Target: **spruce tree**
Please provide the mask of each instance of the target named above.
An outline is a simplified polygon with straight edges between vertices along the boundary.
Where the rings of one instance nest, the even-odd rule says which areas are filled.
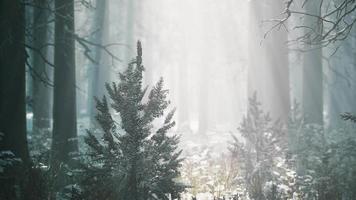
[[[287,148],[286,131],[282,123],[278,120],[272,120],[268,112],[266,113],[261,109],[262,105],[257,99],[256,93],[255,92],[249,100],[249,109],[246,115],[243,119],[239,128],[241,135],[240,137],[233,135],[233,140],[230,150],[237,159],[240,164],[240,173],[244,179],[244,183],[250,198],[256,200],[277,199],[282,194],[276,194],[277,186],[281,185],[284,180],[281,181],[279,176],[276,176],[276,172],[279,174],[285,174],[285,172],[277,166],[285,157]]]
[[[162,126],[155,131],[152,123],[156,119],[162,117],[170,102],[165,99],[169,91],[163,89],[163,78],[151,89],[145,101],[144,99],[147,89],[142,87],[142,81],[144,68],[142,64],[142,52],[141,43],[137,42],[137,58],[129,63],[128,67],[124,72],[119,75],[120,83],[105,84],[111,100],[110,104],[105,96],[100,100],[96,99],[98,112],[96,116],[97,121],[101,128],[101,133],[88,130],[88,135],[85,140],[89,148],[88,159],[84,169],[85,177],[81,183],[82,188],[82,192],[81,196],[85,199],[123,199],[127,200],[156,199],[168,199],[167,194],[176,194],[183,191],[184,187],[177,183],[175,179],[180,175],[178,169],[180,167],[182,159],[180,157],[181,151],[178,150],[179,136],[168,136],[166,132],[176,124],[172,119],[174,114],[174,110],[168,113]],[[119,116],[115,118],[115,112]]]

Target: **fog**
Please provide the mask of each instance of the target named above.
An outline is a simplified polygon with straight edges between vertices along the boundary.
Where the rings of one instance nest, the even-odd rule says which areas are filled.
[[[356,198],[356,138],[355,134],[356,112],[355,100],[356,96],[356,41],[355,36],[356,2],[347,0],[123,0],[16,0],[0,3],[0,25],[3,30],[0,37],[0,185],[9,185],[0,189],[0,199],[69,199],[148,200],[152,199],[217,200],[227,199],[264,200],[291,199],[332,200],[351,200]]]
[[[166,87],[170,90],[169,96],[172,106],[177,107],[177,129],[183,128],[191,134],[196,134],[201,130],[202,135],[209,131],[220,132],[234,131],[242,116],[246,112],[247,98],[248,28],[248,14],[247,1],[227,1],[222,4],[214,1],[175,1],[155,0],[141,2],[109,1],[108,28],[109,32],[105,41],[114,43],[123,40],[126,47],[117,47],[112,51],[121,51],[125,61],[116,63],[112,66],[111,81],[117,78],[114,70],[118,71],[126,67],[126,61],[135,55],[135,40],[141,40],[144,50],[143,55],[145,71],[144,80],[145,84],[152,86],[160,77],[164,78]],[[125,26],[131,29],[132,33],[129,38],[125,37],[123,28],[116,28],[122,17],[131,17],[133,25]],[[116,5],[123,4],[132,7],[135,17],[119,14]],[[132,43],[125,42],[127,40]]]

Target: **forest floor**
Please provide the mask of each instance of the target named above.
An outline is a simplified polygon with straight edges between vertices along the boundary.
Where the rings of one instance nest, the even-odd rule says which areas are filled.
[[[224,178],[235,174],[233,169],[231,169],[231,165],[232,160],[228,149],[229,144],[232,140],[232,135],[238,134],[236,127],[233,133],[228,127],[217,127],[219,128],[211,129],[204,134],[200,134],[192,131],[183,133],[176,132],[175,134],[181,134],[181,141],[180,145],[183,150],[182,156],[185,159],[181,170],[183,183],[189,185],[191,188],[182,196],[183,200],[191,200],[195,196],[199,200],[214,200],[214,195],[221,198],[224,196],[226,200],[233,197],[231,196],[237,192],[230,189],[225,187],[232,184],[225,181],[227,180]]]

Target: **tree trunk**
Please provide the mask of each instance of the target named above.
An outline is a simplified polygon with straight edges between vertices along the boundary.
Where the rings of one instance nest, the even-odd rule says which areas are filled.
[[[251,0],[249,3],[249,25],[248,29],[249,34],[248,57],[248,87],[247,92],[249,98],[253,97],[254,93],[257,93],[257,97],[260,102],[264,102],[263,98],[263,92],[261,89],[263,85],[263,80],[264,80],[263,76],[265,73],[265,68],[263,65],[264,61],[263,55],[263,49],[260,43],[262,36],[262,31],[260,26],[258,26],[262,20],[263,17],[260,5],[258,5],[262,2],[255,0]]]
[[[136,0],[124,0],[125,4],[125,7],[127,7],[126,14],[125,26],[126,28],[124,37],[125,39],[126,44],[131,47],[135,47],[135,40],[137,40],[133,37],[135,32],[135,23],[137,14],[138,14],[136,10],[137,6],[137,4]],[[134,48],[130,49],[126,49],[124,52],[124,59],[125,63],[128,63],[132,57],[134,57],[136,50],[137,49]],[[146,74],[146,77],[150,76]]]
[[[248,96],[251,98],[256,91],[258,100],[262,103],[262,107],[264,111],[269,112],[274,120],[280,119],[283,122],[287,122],[290,109],[290,98],[289,75],[287,40],[287,34],[285,30],[276,30],[269,34],[267,38],[264,38],[264,34],[269,30],[262,29],[261,25],[263,20],[271,19],[275,14],[282,12],[283,6],[283,1],[277,1],[272,4],[266,1],[260,1],[252,0],[250,3],[250,25],[249,30],[250,34],[249,55],[248,82]]]
[[[330,57],[330,65],[328,66],[329,74],[327,83],[328,89],[328,128],[332,129],[341,128],[343,124],[343,120],[341,119],[340,114],[347,112],[355,113],[356,111],[355,105],[356,93],[355,94],[356,86],[355,77],[356,73],[355,68],[355,52],[353,49],[354,38],[347,38],[338,49],[338,50],[334,56]]]
[[[105,57],[101,54],[103,54],[102,50],[98,47],[94,47],[94,53],[93,57],[97,63],[90,62],[89,69],[89,80],[88,87],[89,85],[88,94],[89,94],[88,99],[88,106],[90,121],[92,125],[96,124],[96,120],[95,118],[97,111],[95,106],[94,97],[102,98],[106,91],[105,87],[105,83],[109,81],[110,67],[106,61],[105,63]],[[96,0],[96,8],[94,16],[94,21],[93,26],[91,31],[95,33],[91,39],[93,43],[103,44],[105,36],[107,39],[108,29],[108,23],[107,25],[108,19],[108,11],[106,1]]]
[[[2,176],[0,183],[3,187],[0,191],[0,199],[18,199],[23,198],[27,180],[26,176],[30,164],[30,160],[27,143],[26,130],[26,116],[25,93],[25,63],[26,59],[25,54],[25,19],[24,15],[25,11],[22,2],[18,0],[4,0],[0,2],[0,25],[2,29],[0,32],[0,115],[0,151],[10,151],[18,158],[22,160],[21,165],[11,166],[5,169],[6,177]],[[20,191],[16,190],[16,186],[20,186]]]
[[[0,48],[0,125],[0,131],[3,135],[1,141],[0,150],[11,150],[16,156],[21,158],[25,165],[29,164],[29,154],[27,146],[26,129],[25,91],[25,48],[24,44],[25,36],[24,28],[25,24],[24,12],[24,8],[20,0],[5,0],[0,2],[0,24],[2,28],[0,32],[0,39],[1,43]]]
[[[340,114],[347,112],[356,113],[356,108],[354,102],[356,98],[356,83],[355,79],[356,73],[355,65],[356,67],[355,49],[356,39],[352,35],[356,33],[354,28],[350,31],[350,35],[342,41],[334,46],[329,47],[328,56],[329,61],[326,70],[328,70],[328,76],[325,85],[327,85],[328,90],[326,91],[328,98],[326,103],[328,111],[327,116],[328,128],[333,129],[342,128],[344,120],[341,119]],[[342,0],[338,0],[334,3],[340,4],[344,1]]]
[[[312,123],[316,124],[323,125],[323,81],[322,58],[322,51],[321,47],[313,47],[309,45],[306,45],[306,49],[317,48],[304,53],[303,74],[303,100],[302,104],[304,117],[307,123]],[[320,0],[314,1],[308,1],[305,6],[306,8],[306,12],[311,14],[320,15],[319,10]],[[314,17],[305,16],[304,23],[305,27],[313,27],[315,32],[321,31],[321,27],[314,25],[319,23]],[[311,30],[307,28],[306,33]],[[314,37],[310,39],[315,39]]]
[[[74,25],[74,0],[55,0],[55,48],[54,63],[55,67],[54,76],[53,123],[52,161],[52,164],[57,163],[57,164],[61,163],[72,164],[70,153],[78,151],[77,141],[76,110],[76,96],[75,61],[75,39],[73,34],[75,34]]]
[[[289,69],[288,50],[287,43],[288,39],[286,30],[282,28],[273,32],[269,34],[265,41],[266,49],[266,54],[268,69],[266,76],[268,81],[266,90],[269,93],[264,95],[268,96],[267,105],[270,110],[271,115],[274,119],[278,119],[282,122],[287,123],[289,118],[290,108],[290,88]],[[284,0],[278,0],[274,1],[268,5],[268,10],[265,16],[265,19],[272,19],[277,13],[281,13],[284,8]]]
[[[182,46],[184,50],[184,52],[182,52],[180,56],[180,60],[184,63],[180,66],[178,66],[178,130],[182,132],[191,132],[189,115],[189,110],[190,112],[189,105],[189,85],[188,81],[189,79],[188,74],[189,76],[186,60],[187,60],[186,45],[184,42],[182,42]],[[182,33],[184,39],[183,41],[185,41],[186,36],[186,32]]]
[[[44,56],[47,60],[47,50],[46,43],[48,42],[47,38],[47,22],[49,15],[46,9],[46,0],[36,0],[34,10],[33,17],[34,21],[33,30],[33,47],[37,49],[41,52],[33,52],[33,66],[34,72],[37,76],[33,76],[32,84],[33,84],[32,90],[33,94],[33,132],[37,134],[47,130],[47,133],[50,126],[50,88],[47,82],[45,81],[49,81],[49,69],[42,56]]]
[[[199,121],[198,134],[205,135],[207,134],[209,126],[209,122],[210,116],[209,109],[208,109],[210,105],[209,106],[210,101],[209,94],[209,88],[208,90],[209,84],[208,76],[209,72],[209,69],[206,69],[206,71],[202,72],[202,76],[200,77],[199,100],[199,109],[198,107],[199,115]],[[201,65],[204,66],[208,66],[206,65]],[[206,139],[206,137],[203,138]]]

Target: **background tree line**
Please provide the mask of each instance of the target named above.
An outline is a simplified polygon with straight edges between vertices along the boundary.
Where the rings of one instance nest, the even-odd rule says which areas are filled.
[[[267,61],[272,57],[267,51],[273,52],[271,48],[277,48],[283,51],[289,51],[289,58],[298,58],[298,62],[293,63],[289,62],[289,69],[291,73],[281,70],[271,73],[279,65],[272,65],[272,70],[263,71],[260,77],[267,81],[259,81],[253,74],[261,71],[260,66],[266,66],[265,62],[251,59],[251,66],[256,66],[256,71],[252,72],[249,89],[250,93],[249,109],[239,128],[241,134],[235,135],[230,150],[237,161],[240,171],[239,180],[244,180],[242,184],[246,190],[245,198],[258,199],[351,199],[355,198],[354,189],[355,185],[354,178],[355,143],[354,124],[343,120],[352,121],[355,108],[353,101],[355,97],[355,61],[352,57],[355,53],[354,23],[355,19],[355,1],[336,1],[332,0],[304,1],[280,1],[279,8],[268,2],[250,1],[250,8],[255,15],[256,19],[267,26],[261,26],[251,22],[250,32],[259,35],[265,45],[255,44],[255,48],[265,52]],[[275,81],[285,81],[268,85],[268,80]],[[271,87],[277,88],[277,93],[271,93]],[[270,14],[266,7],[276,10]],[[255,49],[251,50],[250,56],[254,57]],[[269,39],[273,47],[268,47]],[[272,76],[282,76],[286,78],[277,78]],[[286,86],[285,90],[278,88]],[[284,53],[275,55],[280,57]],[[285,109],[282,113],[283,104]]]
[[[339,114],[349,112],[343,118],[353,119],[355,93],[355,44],[354,38],[355,0],[263,1],[248,1],[248,47],[240,51],[247,54],[247,97],[252,99],[239,130],[249,145],[239,143],[238,137],[233,152],[245,166],[262,166],[252,171],[241,169],[250,196],[259,199],[276,197],[277,183],[287,184],[290,180],[299,181],[300,188],[291,188],[299,194],[318,199],[353,198],[354,182],[345,176],[353,177],[353,126],[343,121]],[[113,70],[112,65],[124,62],[121,72],[128,68],[126,64],[134,65],[139,56],[132,62],[133,52],[125,44],[133,44],[139,28],[134,22],[144,17],[142,5],[137,1],[124,0],[115,2],[122,17],[113,20],[109,13],[110,7],[108,1],[40,0],[18,1],[3,0],[0,6],[1,43],[0,50],[0,107],[1,159],[7,161],[0,166],[3,172],[1,180],[7,183],[4,187],[4,195],[21,198],[34,198],[31,187],[43,187],[29,184],[29,180],[40,175],[42,168],[49,167],[48,174],[42,178],[56,181],[47,181],[48,191],[58,191],[64,184],[75,179],[70,170],[83,164],[77,156],[82,155],[81,142],[96,143],[95,138],[85,139],[78,135],[79,123],[85,117],[89,118],[87,125],[94,129],[102,127],[104,122],[98,123],[95,116],[102,114],[103,109],[98,111],[95,106],[103,107],[103,102],[96,103],[93,97],[108,96],[105,85],[117,71]],[[197,116],[199,138],[212,131],[216,123],[224,122],[228,116],[220,110],[229,110],[234,120],[237,110],[222,108],[208,109],[216,99],[209,76],[221,70],[208,65],[215,62],[213,53],[197,52],[202,59],[195,63],[201,64],[198,80],[200,87],[195,108],[189,102],[190,74],[189,51],[174,56],[180,60],[186,60],[186,65],[177,67],[179,80],[174,89],[178,100],[178,129],[183,133],[191,133],[193,128],[189,120]],[[77,31],[75,22],[84,11],[83,7],[91,10],[89,22],[82,30],[90,32],[84,36]],[[196,15],[203,23],[197,23],[197,30],[205,34],[211,34],[210,27],[218,27],[211,17],[211,23],[203,20],[204,16]],[[158,67],[148,69],[141,79],[134,79],[152,85]],[[232,93],[227,104],[233,105],[239,95],[235,81],[224,89]],[[273,172],[284,173],[294,172],[298,177],[279,181]],[[121,40],[108,40],[112,35],[110,27],[120,28]],[[177,34],[181,38],[198,40],[197,35],[190,36],[188,31]],[[270,113],[270,118],[259,116],[261,111]],[[282,158],[284,170],[275,168]],[[178,44],[188,50],[189,43]],[[163,59],[158,52],[151,57]],[[129,158],[126,166],[135,166]],[[334,163],[343,163],[343,167],[337,168]],[[203,42],[199,42],[200,47],[208,47]],[[33,123],[26,123],[27,118],[33,119]],[[277,125],[270,125],[271,121],[278,121]],[[55,193],[49,193],[50,198],[55,198]],[[265,193],[264,188],[269,189],[272,193]],[[262,127],[252,127],[259,123]],[[269,131],[272,135],[262,135]],[[118,51],[112,47],[123,48]],[[81,91],[84,86],[87,93]],[[27,129],[25,124],[33,126]],[[158,150],[149,150],[153,154]],[[320,188],[329,188],[326,192]],[[147,61],[154,60],[148,56]],[[201,49],[193,48],[195,52]],[[93,166],[95,170],[102,171]]]
[[[130,64],[127,71],[119,76],[122,80],[119,85],[108,86],[109,93],[104,93],[106,82],[111,81],[107,77],[110,73],[103,63],[102,56],[106,56],[117,62],[122,60],[109,47],[123,45],[119,43],[105,43],[103,35],[107,33],[106,6],[105,1],[91,2],[87,1],[61,0],[1,1],[1,65],[0,129],[1,135],[1,199],[8,199],[86,199],[90,198],[123,199],[147,199],[157,195],[164,199],[169,192],[175,195],[184,188],[172,180],[180,174],[177,170],[180,164],[179,151],[177,147],[179,139],[175,136],[167,136],[166,132],[175,124],[171,121],[173,112],[169,115],[161,129],[157,130],[157,136],[152,132],[150,123],[156,118],[161,116],[168,103],[165,99],[167,91],[162,88],[162,81],[150,92],[148,104],[138,104],[146,94],[141,85],[143,66],[141,44],[137,46],[137,56]],[[77,111],[77,100],[79,88],[76,79],[76,54],[78,48],[83,50],[83,55],[89,60],[88,75],[93,82],[88,84],[89,95],[88,112],[95,134],[90,134],[84,142],[94,151],[93,155],[85,151],[79,153],[79,143],[84,143],[78,136]],[[112,135],[107,131],[113,131],[113,127],[107,127],[111,120],[107,100],[93,102],[95,96],[100,98],[105,94],[109,94],[112,99],[124,98],[126,103],[137,107],[135,111],[125,107],[118,110],[123,121],[122,132]],[[120,193],[115,193],[116,179],[112,188],[108,188],[104,191],[92,190],[93,184],[98,184],[96,171],[103,172],[105,176],[110,176],[105,169],[121,166],[114,173],[124,168],[128,170],[120,173],[114,177],[123,178]],[[92,9],[94,22],[89,29],[93,32],[89,37],[81,37],[76,33],[75,22],[75,9],[82,6]],[[136,124],[142,107],[148,107],[144,109],[146,124]],[[138,173],[143,173],[135,168],[144,166],[152,170],[138,177]],[[30,112],[33,121],[32,128],[27,129],[26,122]],[[108,159],[103,169],[99,169],[102,156]],[[125,89],[125,96],[120,96],[122,91],[116,91],[117,87]],[[155,160],[143,160],[143,156],[154,156]],[[84,171],[83,173],[72,175],[74,170]],[[109,143],[107,147],[101,141],[101,137]],[[159,173],[159,180],[150,180],[154,177]],[[75,184],[83,186],[78,191]],[[130,6],[130,0],[123,5]],[[115,106],[123,106],[121,101]],[[159,166],[153,161],[162,162]],[[100,130],[104,130],[105,134],[100,134]],[[123,136],[125,131],[130,136]],[[120,135],[121,139],[113,141]],[[146,137],[153,136],[149,141]],[[119,165],[113,166],[112,161]],[[132,98],[138,98],[136,103]],[[108,182],[102,182],[106,187]],[[129,116],[124,114],[132,112]],[[145,187],[141,188],[143,182]],[[140,179],[144,178],[149,182]],[[107,152],[102,152],[107,148]],[[109,155],[114,151],[114,155]]]

